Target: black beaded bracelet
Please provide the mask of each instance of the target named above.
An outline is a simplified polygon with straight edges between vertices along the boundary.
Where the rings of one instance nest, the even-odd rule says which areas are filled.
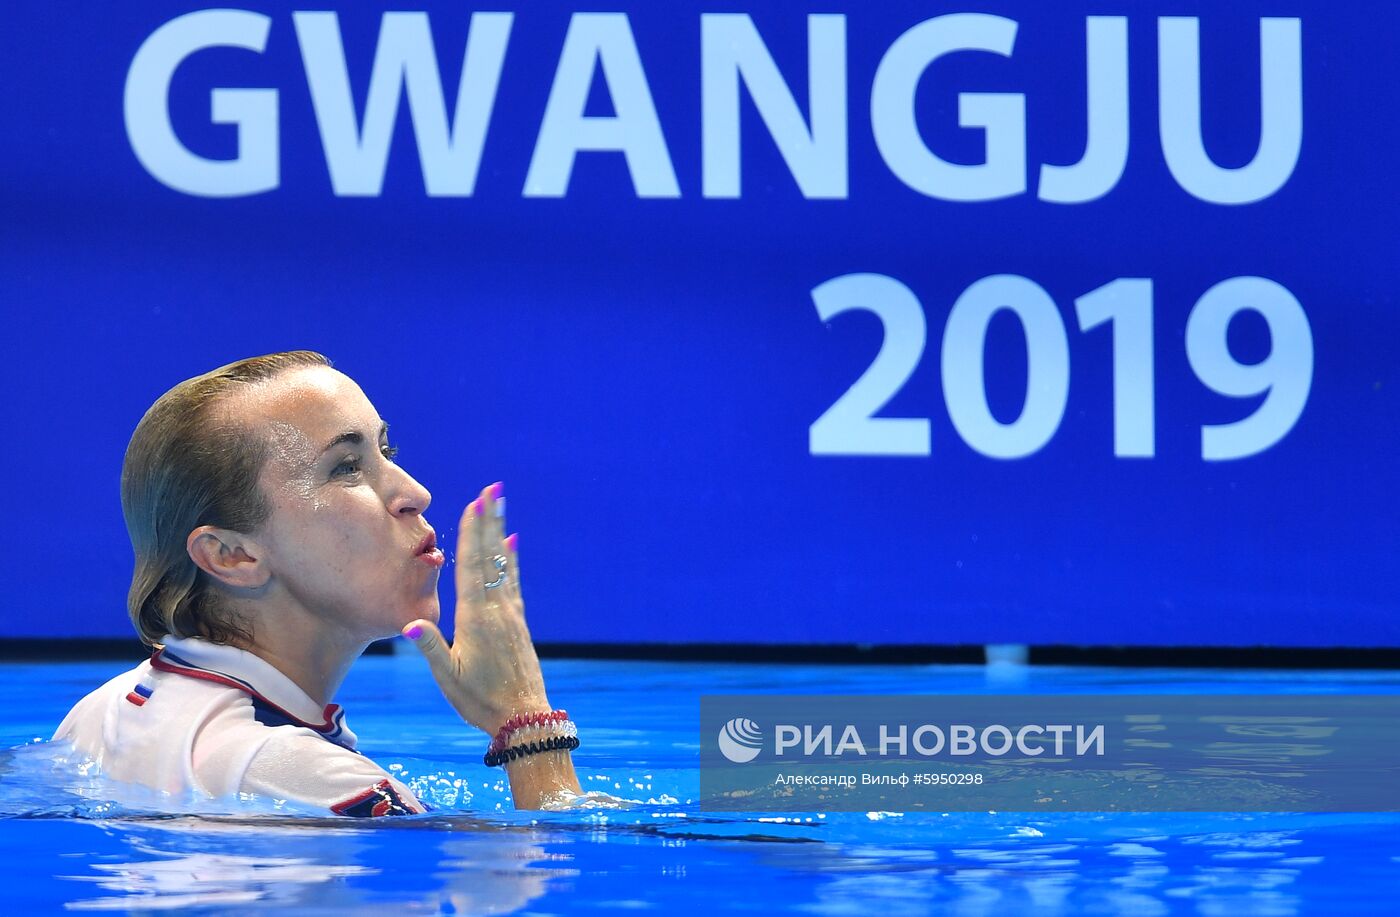
[[[487,767],[493,767],[501,765],[507,762],[545,751],[567,750],[571,751],[579,747],[579,739],[575,736],[554,736],[546,739],[504,749],[498,752],[489,752],[482,758]]]

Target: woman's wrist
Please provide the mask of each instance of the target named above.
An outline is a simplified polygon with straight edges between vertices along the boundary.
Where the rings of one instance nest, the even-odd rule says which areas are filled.
[[[493,740],[513,718],[540,713],[548,713],[554,709],[545,695],[520,697],[514,701],[496,708],[483,722],[482,728]]]
[[[545,736],[537,736],[524,740],[511,742],[498,748],[494,745],[483,757],[483,763],[489,767],[503,766],[511,762],[537,756],[570,752],[579,747],[579,740],[573,731],[568,734],[553,734]]]
[[[513,759],[502,764],[509,782],[514,803],[517,809],[544,809],[565,808],[573,804],[583,793],[574,768],[570,750],[555,750]]]
[[[560,752],[569,752],[578,747],[577,728],[564,709],[515,714],[503,724],[490,742],[483,760],[487,766],[494,767],[519,759],[536,755]]]

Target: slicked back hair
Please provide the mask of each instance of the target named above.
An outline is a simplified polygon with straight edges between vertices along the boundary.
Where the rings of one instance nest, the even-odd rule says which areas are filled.
[[[190,532],[206,524],[239,532],[251,532],[267,518],[270,509],[257,484],[269,451],[268,437],[233,420],[224,403],[233,394],[294,368],[332,365],[329,359],[313,351],[290,351],[240,360],[177,384],[158,399],[138,422],[125,454],[121,478],[121,503],[135,558],[127,605],[132,623],[143,641],[154,646],[167,634],[183,637],[200,636],[217,643],[246,643],[252,638],[245,623],[223,607],[209,577],[190,558],[186,545]]]

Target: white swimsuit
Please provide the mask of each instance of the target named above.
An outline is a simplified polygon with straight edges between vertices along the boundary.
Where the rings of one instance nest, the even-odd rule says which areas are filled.
[[[408,788],[355,750],[357,738],[344,723],[344,712],[336,703],[321,708],[277,668],[250,652],[200,639],[167,636],[163,646],[146,662],[106,683],[79,701],[57,729],[53,739],[70,741],[78,751],[94,759],[105,776],[176,794],[199,791],[216,798],[245,793],[298,802],[342,815],[363,816],[420,813],[427,810]]]

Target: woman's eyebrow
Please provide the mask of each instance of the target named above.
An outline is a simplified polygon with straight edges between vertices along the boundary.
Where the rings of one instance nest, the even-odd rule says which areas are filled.
[[[365,439],[361,433],[357,431],[347,431],[337,436],[321,450],[321,455],[343,443],[362,444]],[[383,438],[387,433],[389,426],[386,422],[381,422],[381,424],[377,438]]]

